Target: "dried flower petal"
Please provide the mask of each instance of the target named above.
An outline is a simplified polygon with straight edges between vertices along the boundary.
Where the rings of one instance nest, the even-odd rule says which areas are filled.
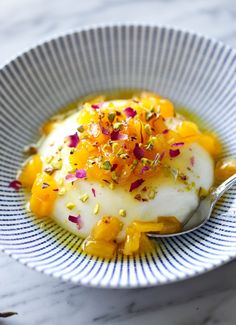
[[[68,144],[69,147],[77,147],[78,144],[80,140],[78,135],[77,132],[75,134],[68,136],[69,141]]]
[[[140,174],[143,174],[144,172],[149,170],[150,168],[150,166],[146,166],[142,167]]]
[[[175,147],[182,147],[184,144],[184,142],[177,142],[179,143],[174,143],[170,146]]]
[[[193,155],[190,159],[190,163],[192,167],[193,167],[195,163],[195,159]]]
[[[96,197],[96,192],[94,188],[91,189],[94,197]]]
[[[67,174],[65,178],[67,182],[73,182],[77,180],[78,179],[87,177],[86,176],[86,171],[83,169],[78,169],[80,170],[76,170],[75,173],[73,173]]]
[[[173,158],[177,157],[180,153],[180,150],[178,149],[174,150],[170,149],[169,152],[170,157]]]
[[[126,116],[126,117],[130,117],[133,118],[137,113],[132,107],[128,107],[123,110]]]
[[[105,128],[102,126],[101,128],[102,134],[106,135],[110,135],[109,129]]]
[[[111,168],[111,172],[115,170],[118,166],[118,164],[113,164]]]
[[[139,147],[138,142],[137,144],[136,142],[135,147],[133,151],[135,157],[139,160],[144,157],[144,151],[143,149]]]
[[[119,130],[118,131],[114,130],[113,130],[110,136],[111,136],[111,140],[113,141],[120,140],[124,140],[128,139],[128,135],[126,134],[121,134]]]
[[[80,229],[82,228],[81,216],[79,215],[77,216],[69,215],[68,218],[69,221],[76,224],[79,230]]]
[[[77,178],[75,174],[67,174],[65,178],[67,182],[73,182],[77,180]]]
[[[101,108],[102,104],[103,103],[98,103],[100,104],[92,104],[91,107],[96,110]]]
[[[135,189],[139,187],[144,181],[143,179],[139,179],[137,180],[132,183],[131,183],[130,187],[129,192],[131,192]]]
[[[160,155],[159,159],[160,161],[164,158],[165,152],[164,150]]]
[[[166,134],[170,131],[167,129],[166,129],[162,131],[162,134]]]
[[[86,176],[86,171],[83,169],[80,169],[76,170],[75,174],[76,178],[85,178]]]
[[[13,188],[14,190],[19,191],[21,189],[22,185],[22,183],[21,182],[17,180],[14,180],[9,183],[9,187]]]

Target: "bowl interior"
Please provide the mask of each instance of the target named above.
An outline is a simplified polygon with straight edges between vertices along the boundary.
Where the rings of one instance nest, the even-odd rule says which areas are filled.
[[[1,111],[0,150],[0,190],[1,194],[0,219],[0,246],[6,252],[27,265],[40,271],[77,283],[107,287],[131,287],[155,285],[189,277],[205,271],[223,263],[236,255],[236,188],[231,189],[217,205],[210,221],[199,230],[185,236],[160,240],[153,254],[125,258],[119,255],[109,262],[82,254],[80,248],[82,240],[63,230],[51,220],[35,220],[25,209],[25,201],[23,193],[15,192],[8,187],[10,181],[15,178],[16,172],[24,158],[22,152],[24,146],[35,141],[38,136],[38,127],[59,108],[87,94],[124,88],[145,89],[157,92],[171,100],[178,105],[186,107],[200,116],[205,126],[219,135],[225,145],[222,156],[236,155],[236,141],[235,137],[236,123],[236,55],[235,51],[211,40],[185,32],[151,26],[128,26],[103,27],[85,30],[61,37],[43,44],[18,57],[0,70],[0,107]]]

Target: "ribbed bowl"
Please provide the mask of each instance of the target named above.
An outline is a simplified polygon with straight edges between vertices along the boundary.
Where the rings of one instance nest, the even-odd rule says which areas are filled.
[[[15,178],[16,172],[23,159],[22,150],[24,146],[36,140],[38,127],[60,107],[65,105],[84,95],[98,91],[104,91],[122,88],[142,88],[157,92],[179,105],[187,107],[198,114],[207,125],[218,134],[225,144],[223,156],[236,155],[236,52],[220,43],[186,32],[152,26],[124,25],[93,28],[72,33],[44,43],[16,58],[0,70],[0,202],[0,246],[2,250],[19,261],[34,269],[59,278],[86,285],[105,287],[142,287],[162,284],[188,278],[214,268],[228,261],[236,255],[236,189],[231,189],[216,207],[210,221],[198,231],[180,237],[159,240],[153,254],[125,258],[119,255],[109,262],[81,254],[80,248],[82,240],[64,230],[50,220],[45,220],[43,228],[40,220],[36,220],[25,209],[24,193],[14,191],[8,187],[10,181]]]

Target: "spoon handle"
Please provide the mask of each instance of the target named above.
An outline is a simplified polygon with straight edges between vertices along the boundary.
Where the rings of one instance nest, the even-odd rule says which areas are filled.
[[[212,196],[213,200],[216,201],[229,189],[234,185],[236,185],[236,174],[233,175],[225,181],[219,186],[214,190],[213,189]]]

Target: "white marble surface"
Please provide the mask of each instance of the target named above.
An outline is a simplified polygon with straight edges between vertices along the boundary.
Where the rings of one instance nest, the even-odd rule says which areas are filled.
[[[221,268],[196,278],[175,284],[156,288],[137,290],[105,290],[80,287],[58,281],[28,269],[0,253],[0,311],[12,310],[17,311],[18,315],[0,321],[0,325],[29,325],[38,324],[42,325],[105,324],[132,324],[139,325],[143,324],[178,325],[236,325],[236,261],[230,263]],[[85,25],[116,21],[143,21],[155,23],[172,25],[186,29],[190,29],[221,40],[232,46],[236,46],[236,0],[210,0],[206,1],[170,0],[86,0],[0,0],[0,66],[18,53],[42,40],[63,32]]]

